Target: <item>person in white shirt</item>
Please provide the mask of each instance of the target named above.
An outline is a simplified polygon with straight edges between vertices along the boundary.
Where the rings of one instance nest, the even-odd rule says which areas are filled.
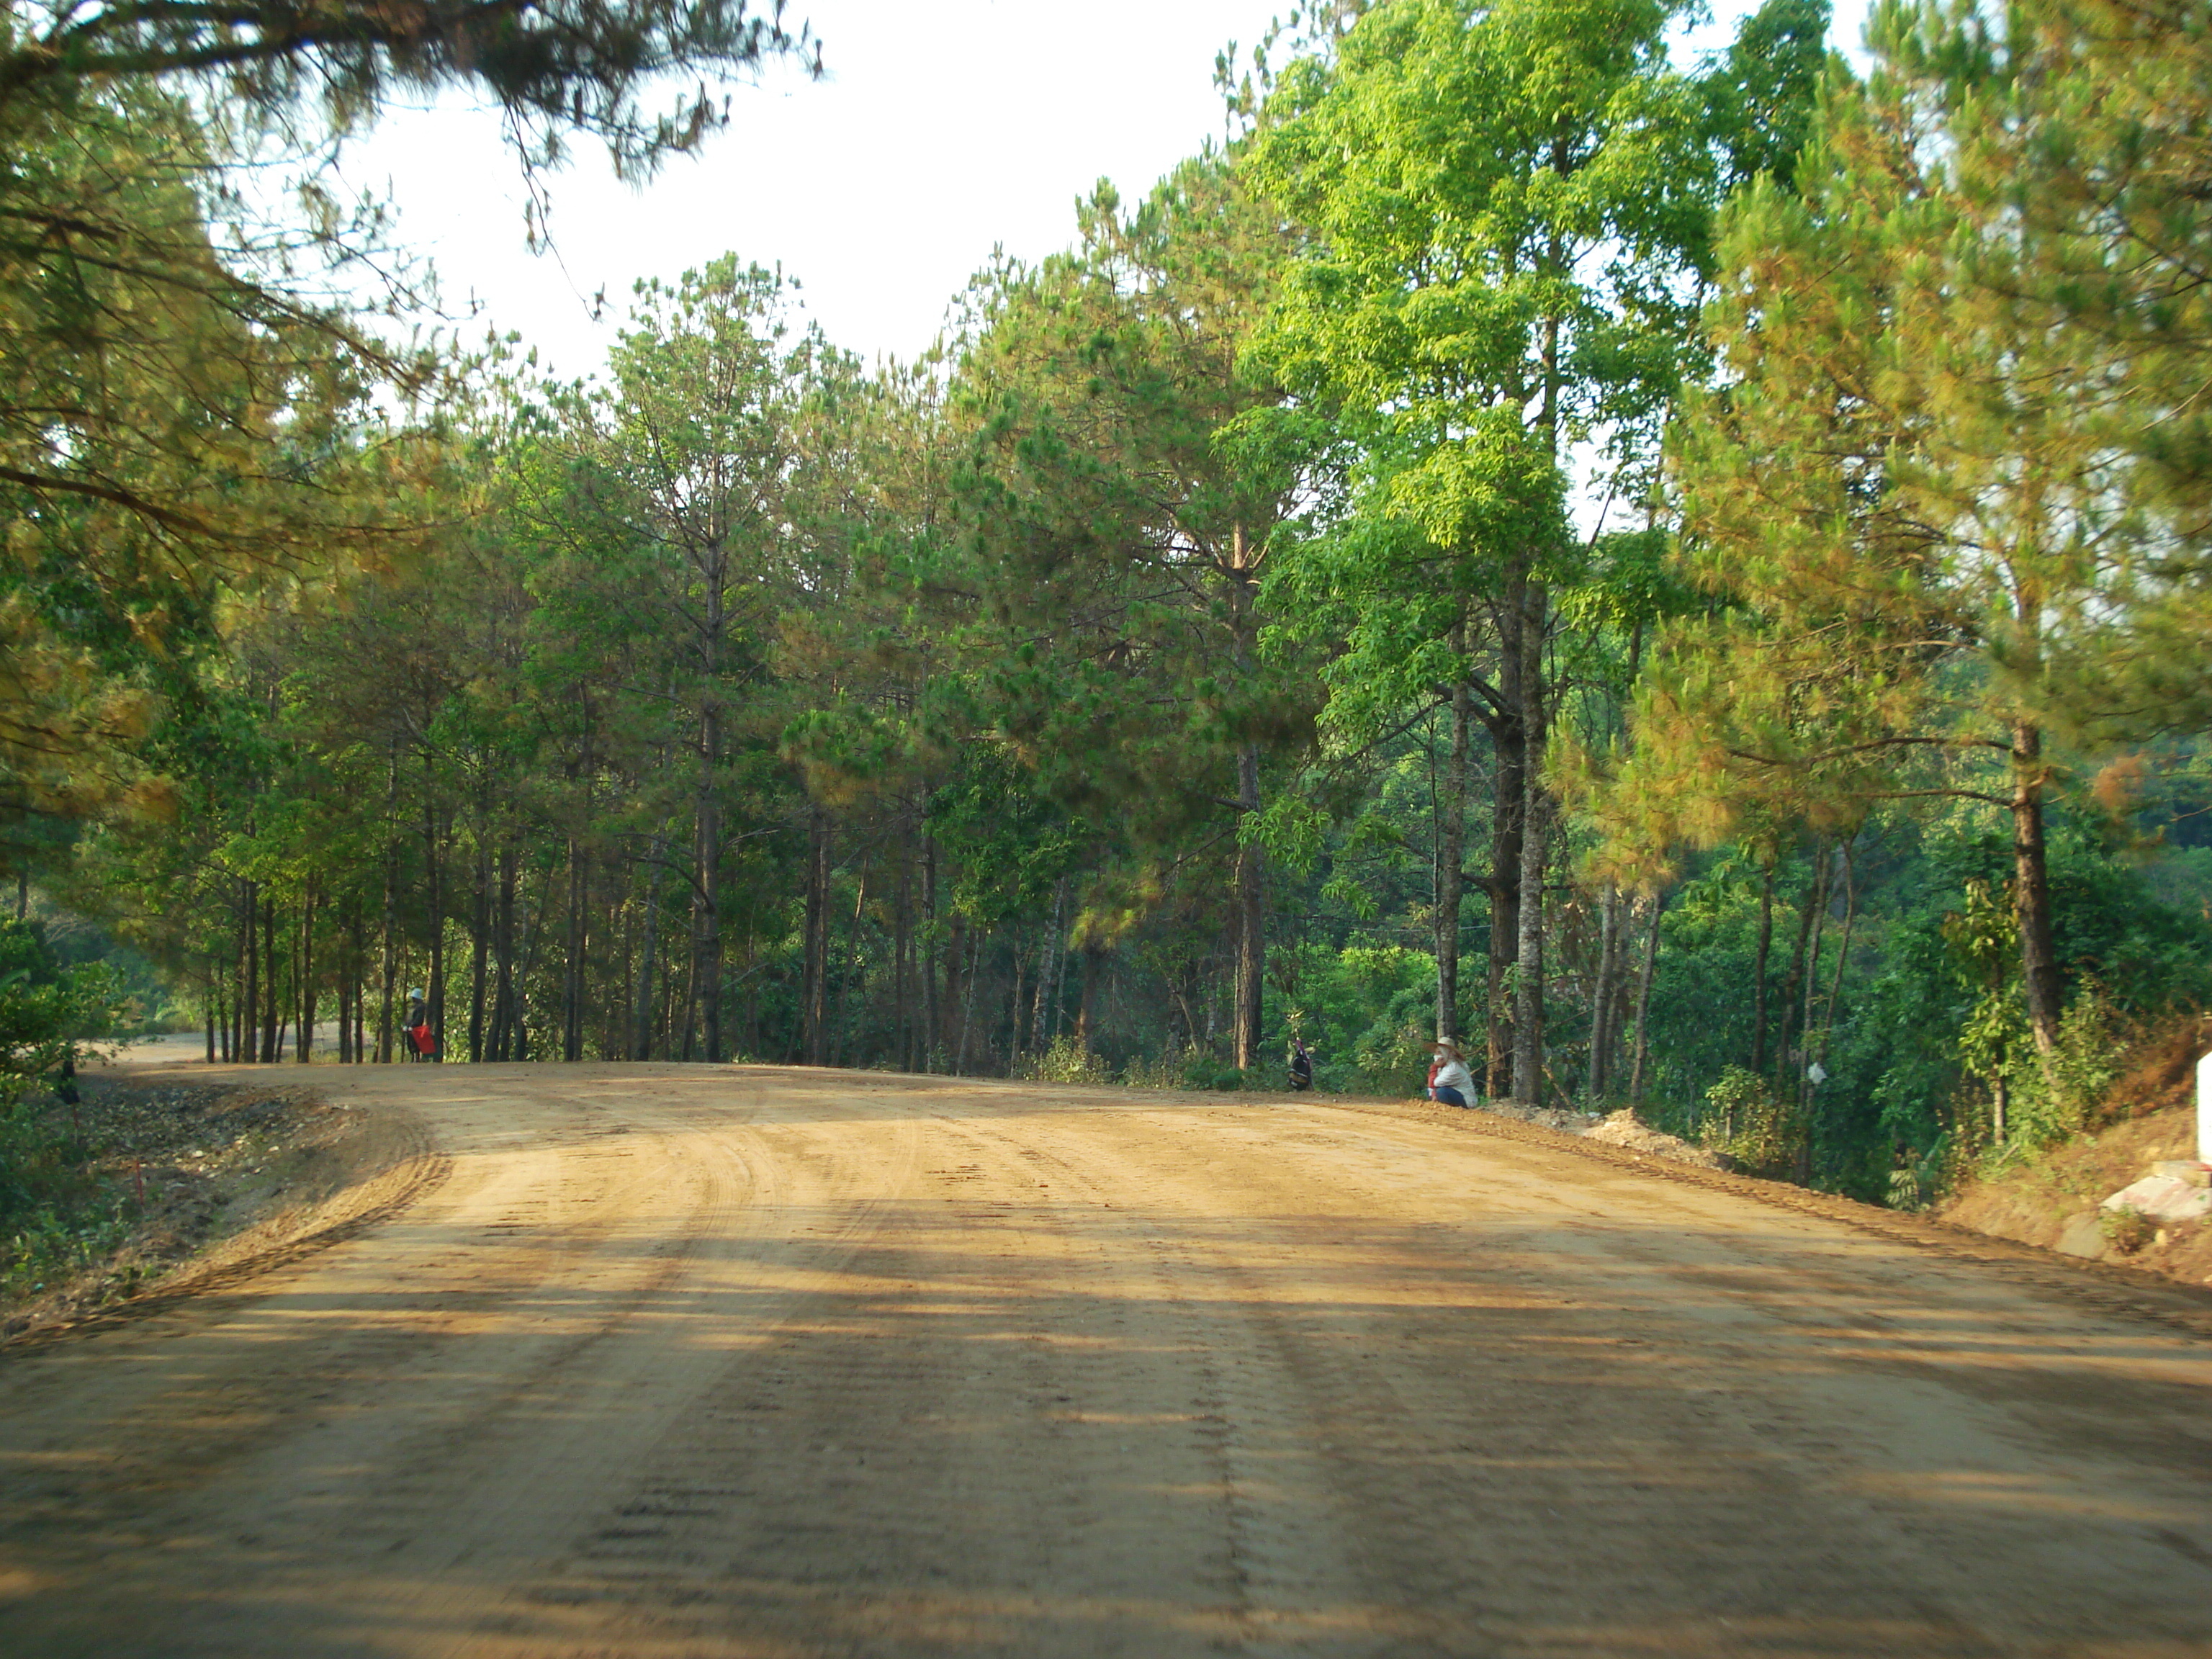
[[[1462,1058],[1457,1044],[1450,1039],[1439,1038],[1435,1044],[1428,1075],[1427,1097],[1432,1101],[1462,1108],[1470,1107],[1476,1093],[1471,1072]]]

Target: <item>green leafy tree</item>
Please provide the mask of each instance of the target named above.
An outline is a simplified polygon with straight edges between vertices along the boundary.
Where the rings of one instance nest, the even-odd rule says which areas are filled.
[[[1359,452],[1358,505],[1390,526],[1315,538],[1294,580],[1304,600],[1357,617],[1334,682],[1389,684],[1397,696],[1351,701],[1373,709],[1436,686],[1454,708],[1451,779],[1437,858],[1438,1026],[1455,1030],[1462,799],[1471,719],[1488,726],[1497,771],[1491,889],[1492,1009],[1512,984],[1511,1092],[1534,1101],[1542,1088],[1546,867],[1555,822],[1543,773],[1555,707],[1553,586],[1579,580],[1586,554],[1567,526],[1568,470],[1576,445],[1609,434],[1620,447],[1662,418],[1688,350],[1688,298],[1716,178],[1709,112],[1698,86],[1667,70],[1664,43],[1676,9],[1641,0],[1474,7],[1451,0],[1419,0],[1372,9],[1344,35],[1333,61],[1304,59],[1285,73],[1261,121],[1249,161],[1255,181],[1313,234],[1312,251],[1291,269],[1260,352],[1299,394],[1339,412]]]

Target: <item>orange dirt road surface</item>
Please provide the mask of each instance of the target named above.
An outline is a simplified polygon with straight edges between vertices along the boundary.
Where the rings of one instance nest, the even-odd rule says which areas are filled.
[[[337,1243],[133,1317],[0,1356],[0,1652],[11,1659],[193,1656],[797,1659],[802,1656],[1780,1656],[2212,1655],[2212,1343],[2185,1317],[2188,1298],[1942,1248],[1506,1135],[1464,1114],[795,1070],[651,1065],[324,1069],[314,1084],[421,1137],[415,1192]]]

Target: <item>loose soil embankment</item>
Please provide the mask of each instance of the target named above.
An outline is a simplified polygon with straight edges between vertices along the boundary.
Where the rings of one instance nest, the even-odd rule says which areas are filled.
[[[135,1316],[183,1297],[234,1284],[268,1267],[350,1236],[409,1200],[428,1176],[426,1141],[412,1117],[331,1105],[309,1088],[261,1079],[187,1084],[109,1072],[83,1077],[79,1103],[47,1109],[53,1129],[88,1149],[86,1170],[103,1194],[79,1221],[97,1224],[101,1247],[91,1258],[46,1273],[0,1301],[0,1344],[33,1343],[94,1322]]]
[[[2099,1206],[2104,1199],[2134,1182],[2160,1161],[2193,1159],[2197,1137],[2194,1109],[2170,1108],[2137,1118],[2115,1122],[2022,1164],[1975,1181],[1937,1212],[1945,1222],[1998,1237],[2154,1273],[2190,1284],[2212,1285],[2212,1224],[2180,1223],[2153,1226],[2132,1239],[2125,1230],[2104,1225]]]

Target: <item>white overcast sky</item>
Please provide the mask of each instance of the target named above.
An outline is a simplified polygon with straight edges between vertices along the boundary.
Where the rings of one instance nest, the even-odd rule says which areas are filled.
[[[525,246],[522,183],[492,114],[456,105],[397,112],[347,153],[343,171],[357,188],[388,191],[400,211],[401,240],[436,263],[449,312],[475,297],[495,327],[517,331],[565,375],[595,369],[636,278],[676,275],[727,251],[796,276],[807,307],[836,343],[863,356],[912,357],[928,345],[957,291],[998,246],[1030,260],[1066,246],[1073,234],[1073,203],[1103,175],[1133,197],[1222,129],[1222,106],[1211,82],[1215,53],[1230,40],[1252,45],[1286,0],[1125,0],[1107,8],[1036,0],[792,0],[825,44],[826,82],[772,68],[758,86],[732,92],[732,122],[694,158],[677,158],[641,192],[619,183],[588,143],[553,180],[555,253],[533,255]],[[1843,0],[1844,37],[1856,42],[1858,0]],[[588,302],[604,289],[610,318],[594,328]],[[1723,16],[1737,15],[1742,0],[1717,0]]]

